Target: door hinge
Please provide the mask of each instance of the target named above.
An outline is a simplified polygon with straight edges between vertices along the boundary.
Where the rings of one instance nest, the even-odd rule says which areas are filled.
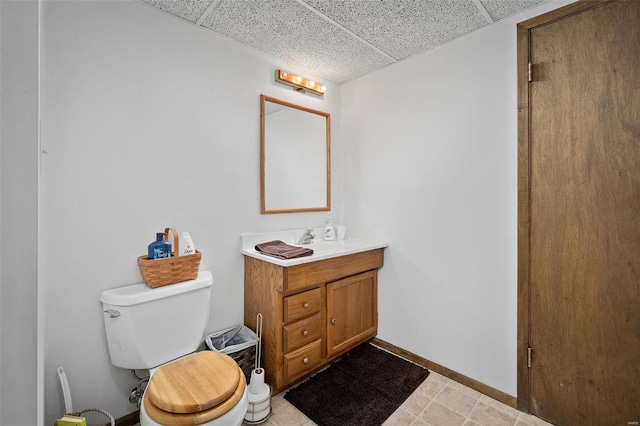
[[[532,64],[530,61],[528,64],[528,82],[532,82]]]
[[[531,368],[532,350],[531,346],[530,348],[529,346],[527,349],[527,364],[528,368]]]

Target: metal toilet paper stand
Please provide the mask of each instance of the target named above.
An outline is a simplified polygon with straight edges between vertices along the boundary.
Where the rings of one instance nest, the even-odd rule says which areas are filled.
[[[258,339],[255,367],[252,371],[248,388],[248,408],[244,418],[245,422],[249,424],[258,424],[267,420],[271,413],[271,387],[265,383],[265,373],[264,369],[260,367],[262,331],[262,313],[257,314],[256,332]]]

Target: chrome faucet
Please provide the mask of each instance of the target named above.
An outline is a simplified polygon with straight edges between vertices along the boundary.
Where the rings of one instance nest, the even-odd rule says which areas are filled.
[[[313,229],[311,228],[307,228],[296,244],[308,244],[312,243],[315,236],[313,233]]]

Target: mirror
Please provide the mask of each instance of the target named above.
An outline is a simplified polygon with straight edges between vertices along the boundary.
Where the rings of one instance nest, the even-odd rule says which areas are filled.
[[[261,214],[296,212],[325,211],[330,210],[330,114],[261,95]]]

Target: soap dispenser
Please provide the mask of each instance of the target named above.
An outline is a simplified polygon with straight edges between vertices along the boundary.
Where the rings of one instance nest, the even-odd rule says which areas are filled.
[[[331,223],[331,219],[329,216],[326,220],[325,225],[323,232],[323,239],[327,241],[334,241],[335,239],[335,232],[334,228]]]
[[[156,235],[156,241],[152,242],[148,247],[148,259],[152,260],[155,259],[159,259],[171,257],[171,243],[164,240],[164,233],[158,232]]]

